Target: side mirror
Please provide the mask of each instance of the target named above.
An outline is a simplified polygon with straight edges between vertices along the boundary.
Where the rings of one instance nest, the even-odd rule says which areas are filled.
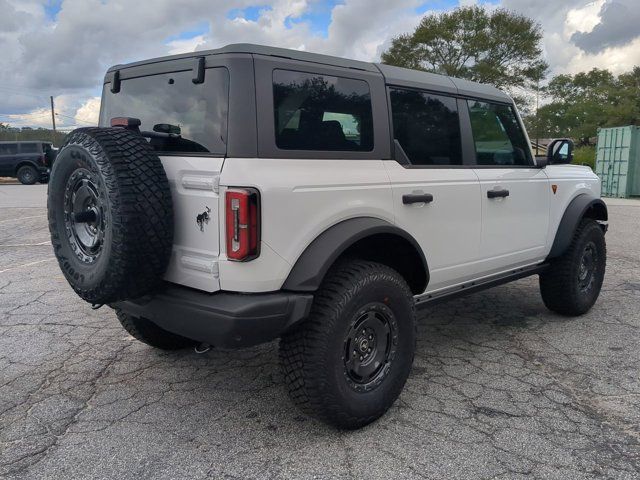
[[[547,146],[547,164],[551,165],[554,164],[570,164],[573,160],[573,153],[574,145],[571,139],[564,138],[554,140]]]

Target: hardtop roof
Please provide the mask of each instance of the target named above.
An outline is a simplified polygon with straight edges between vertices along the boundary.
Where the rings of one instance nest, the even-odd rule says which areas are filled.
[[[226,45],[217,49],[206,50],[149,59],[110,67],[107,73],[138,66],[188,58],[202,57],[223,54],[249,54],[279,57],[301,61],[378,73],[382,74],[387,84],[407,87],[424,89],[473,97],[512,103],[512,99],[505,93],[493,86],[438,74],[370,62],[349,59],[304,51],[244,43]]]

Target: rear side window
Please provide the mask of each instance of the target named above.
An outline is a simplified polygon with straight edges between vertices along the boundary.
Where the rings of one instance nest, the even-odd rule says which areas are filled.
[[[273,76],[274,113],[276,144],[279,149],[329,151],[371,151],[373,147],[373,126],[370,88],[366,81],[347,78],[282,70],[274,70]]]
[[[20,144],[20,152],[23,153],[39,153],[40,151],[37,144],[33,143],[24,143]]]
[[[518,121],[513,107],[508,105],[495,104],[473,100],[469,100],[468,104],[477,160],[477,165],[510,166],[533,166],[530,150],[524,133]]]
[[[462,165],[460,125],[456,99],[450,97],[430,94],[411,90],[397,89],[391,89],[390,93],[393,123],[394,137],[400,144],[413,165]]]
[[[113,94],[110,90],[110,84],[105,84],[102,99],[101,125],[108,126],[113,117],[131,117],[140,119],[142,123],[140,129],[149,140],[151,146],[160,153],[210,153],[224,155],[226,150],[228,107],[229,75],[227,68],[206,68],[204,84],[193,84],[193,71],[176,72],[122,80],[120,92]]]
[[[12,155],[17,154],[17,144],[13,143],[0,143],[0,155]]]

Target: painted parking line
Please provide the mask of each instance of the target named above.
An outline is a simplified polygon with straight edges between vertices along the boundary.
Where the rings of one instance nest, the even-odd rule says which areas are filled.
[[[13,270],[26,267],[32,266],[46,262],[50,261],[55,260],[55,256],[54,258],[49,258],[25,264],[15,266],[1,270],[0,269],[0,274]]]

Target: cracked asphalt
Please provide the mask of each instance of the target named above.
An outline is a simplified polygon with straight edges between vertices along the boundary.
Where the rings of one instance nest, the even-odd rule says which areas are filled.
[[[609,260],[603,293],[592,311],[581,318],[563,318],[547,311],[540,298],[536,278],[530,278],[421,311],[416,361],[405,391],[389,413],[374,424],[356,432],[339,432],[303,416],[289,403],[277,365],[277,344],[273,343],[241,351],[213,351],[200,355],[190,351],[163,353],[130,339],[108,307],[94,311],[73,294],[59,271],[49,246],[44,205],[45,186],[1,185],[0,190],[0,477],[5,479],[274,478],[432,478],[439,479],[532,478],[581,479],[589,478],[640,479],[640,202],[610,202]]]

